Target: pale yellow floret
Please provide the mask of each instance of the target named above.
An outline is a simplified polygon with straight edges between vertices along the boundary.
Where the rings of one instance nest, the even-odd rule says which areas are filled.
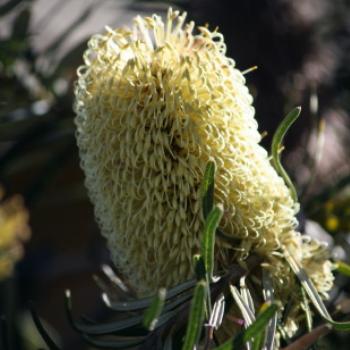
[[[84,55],[85,65],[79,68],[75,103],[78,146],[80,150],[81,164],[86,176],[86,185],[95,208],[95,213],[103,235],[107,238],[112,257],[116,265],[128,278],[140,295],[152,293],[160,287],[168,287],[192,277],[193,255],[198,252],[203,220],[201,212],[200,185],[208,159],[214,160],[217,169],[216,176],[215,201],[223,204],[225,210],[221,224],[225,233],[240,240],[240,245],[232,246],[218,239],[216,250],[216,268],[223,270],[234,262],[245,258],[252,252],[261,255],[270,267],[276,289],[282,295],[294,285],[296,279],[283,258],[281,247],[286,246],[310,274],[320,292],[326,295],[332,284],[333,278],[324,248],[317,242],[305,240],[296,230],[297,222],[295,217],[298,207],[292,200],[289,190],[271,165],[266,151],[259,145],[260,139],[251,96],[245,84],[245,78],[235,65],[233,60],[225,56],[226,48],[221,34],[200,26],[195,34],[193,21],[185,25],[185,14],[170,10],[165,23],[156,15],[145,18],[137,17],[131,29],[107,29],[106,34],[93,36]]]

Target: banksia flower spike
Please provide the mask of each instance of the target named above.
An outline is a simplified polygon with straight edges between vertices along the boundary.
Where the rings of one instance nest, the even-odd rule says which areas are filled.
[[[296,231],[298,204],[293,201],[289,189],[270,163],[268,154],[259,144],[261,138],[252,105],[252,98],[245,84],[245,79],[233,60],[225,56],[226,49],[222,34],[204,27],[195,28],[194,22],[185,23],[185,15],[169,9],[165,23],[157,16],[135,19],[131,29],[106,29],[106,34],[93,36],[84,55],[85,64],[78,69],[78,79],[75,90],[76,100],[75,104],[78,145],[88,191],[95,208],[95,214],[103,235],[107,238],[113,261],[140,295],[154,293],[158,288],[173,286],[193,276],[193,255],[199,251],[203,223],[200,187],[206,164],[210,159],[216,163],[215,201],[223,204],[224,212],[220,227],[229,237],[238,240],[236,245],[217,238],[215,255],[216,271],[224,271],[234,262],[243,262],[249,254],[257,254],[264,259],[266,268],[270,269],[275,289],[282,299],[295,283],[295,278],[283,256],[283,249],[287,249],[310,274],[319,291],[325,296],[331,287],[333,279],[326,249],[320,243],[302,236]]]

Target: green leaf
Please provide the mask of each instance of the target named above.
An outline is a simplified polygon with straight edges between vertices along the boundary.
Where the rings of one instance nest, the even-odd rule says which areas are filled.
[[[263,311],[258,316],[253,324],[249,326],[246,330],[235,338],[234,343],[234,348],[239,349],[243,348],[244,344],[252,339],[259,334],[264,332],[266,327],[270,321],[276,313],[278,309],[278,304],[272,304],[268,305],[266,302],[262,308]]]
[[[109,265],[105,264],[102,265],[102,270],[105,275],[110,281],[114,287],[118,288],[118,290],[119,290],[126,294],[127,295],[131,293],[130,292],[128,288],[124,283],[121,278],[120,279],[117,275]]]
[[[149,307],[153,299],[152,297],[149,297],[136,300],[119,302],[111,300],[107,293],[102,293],[102,297],[106,305],[112,309],[118,311],[132,311],[141,310]],[[165,298],[167,301],[179,295],[184,292],[192,289],[196,284],[196,280],[189,280],[174,287],[170,289],[166,292],[166,296]]]
[[[204,176],[201,187],[201,191],[203,199],[203,215],[206,220],[207,217],[213,208],[214,198],[214,184],[215,168],[215,164],[213,161],[209,161],[207,164],[205,171]]]
[[[283,120],[277,129],[273,137],[271,148],[272,160],[274,166],[279,175],[283,178],[286,184],[289,188],[293,199],[296,203],[298,200],[297,193],[294,186],[287,173],[284,169],[281,163],[280,158],[282,144],[284,137],[289,129],[299,116],[301,111],[301,107],[297,107],[287,114],[287,115]]]
[[[334,329],[340,331],[350,331],[350,322],[340,322],[334,321],[331,317],[314,285],[303,269],[299,265],[287,249],[285,249],[285,257],[287,261],[291,267],[293,271],[298,278],[302,286],[306,292],[314,306],[324,320],[333,326]]]
[[[157,296],[154,299],[152,303],[149,308],[148,308],[144,314],[143,323],[144,327],[149,330],[152,331],[154,330],[164,306],[166,293],[166,289],[165,288],[161,288],[158,292]]]
[[[133,316],[126,319],[106,323],[94,324],[89,324],[77,321],[74,320],[72,314],[72,304],[70,292],[68,289],[65,294],[65,306],[69,322],[70,322],[73,328],[79,332],[86,334],[97,335],[102,335],[114,333],[118,331],[130,328],[138,325],[142,323],[143,317],[142,315]]]
[[[265,349],[264,347],[264,343],[265,333],[267,332],[262,332],[255,336],[253,340],[251,349],[254,350],[260,350]]]
[[[340,273],[348,277],[350,277],[350,265],[342,261],[337,261],[335,264],[336,270]]]
[[[223,209],[221,205],[217,205],[212,209],[207,218],[205,222],[201,248],[201,254],[203,258],[206,271],[208,275],[209,281],[212,279],[214,270],[214,255],[215,237],[215,233],[223,214]]]
[[[190,300],[193,295],[193,291],[191,289],[191,291],[184,293],[175,298],[167,303],[166,304],[164,308],[164,312],[167,311],[174,309],[179,306],[180,306],[185,302],[189,300]]]
[[[249,326],[246,330],[241,332],[234,338],[229,340],[220,346],[214,350],[240,350],[244,348],[244,344],[260,334],[264,332],[266,327],[278,310],[278,305],[274,303],[271,304],[265,303],[261,309],[264,310],[257,317],[254,323]]]
[[[205,311],[205,304],[207,289],[205,281],[201,281],[197,283],[191,305],[189,319],[186,332],[184,343],[182,350],[192,350],[197,343],[200,337],[201,331],[203,326]]]

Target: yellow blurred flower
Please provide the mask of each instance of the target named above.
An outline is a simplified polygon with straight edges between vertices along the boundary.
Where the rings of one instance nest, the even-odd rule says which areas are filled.
[[[264,259],[272,275],[277,294],[287,297],[295,283],[295,278],[283,256],[283,247],[287,248],[310,273],[319,291],[325,296],[332,285],[333,278],[327,258],[327,250],[319,243],[305,238],[296,231],[298,205],[293,202],[289,190],[271,165],[267,153],[259,144],[261,138],[252,105],[252,98],[245,84],[245,79],[233,60],[225,56],[226,47],[221,34],[206,27],[195,28],[193,21],[185,24],[185,15],[169,9],[165,24],[159,16],[136,18],[131,29],[106,29],[106,34],[93,36],[84,55],[85,64],[78,69],[78,79],[75,90],[76,100],[75,104],[78,146],[80,150],[81,164],[86,176],[86,185],[95,208],[95,214],[103,234],[107,239],[113,260],[140,295],[152,293],[160,287],[172,286],[193,276],[193,255],[198,252],[203,220],[201,210],[200,186],[208,159],[217,163],[215,201],[223,204],[225,210],[221,226],[227,235],[240,240],[240,244],[233,246],[217,238],[216,249],[216,270],[223,270],[236,261],[242,262],[250,253],[260,254]]]
[[[24,206],[22,198],[17,195],[6,200],[2,201],[4,194],[2,189],[0,187],[0,264],[0,280],[1,280],[9,276],[12,272],[15,264],[23,255],[23,250],[22,243],[30,237],[30,230],[28,224],[28,213]]]
[[[324,203],[320,203],[319,207],[315,210],[313,214],[313,218],[322,224],[329,232],[333,233],[337,233],[341,232],[345,233],[350,232],[350,187],[344,189],[334,196],[329,200]]]

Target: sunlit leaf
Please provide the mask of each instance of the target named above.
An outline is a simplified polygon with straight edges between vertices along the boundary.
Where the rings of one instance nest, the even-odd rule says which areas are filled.
[[[241,295],[236,287],[231,285],[230,288],[231,293],[236,303],[240,310],[246,326],[248,326],[252,324],[255,320],[255,316],[251,310],[250,309],[249,304],[246,303],[243,299]]]
[[[207,218],[204,225],[204,231],[202,241],[201,250],[201,254],[203,258],[206,271],[210,280],[212,279],[214,270],[214,257],[215,237],[215,233],[223,214],[223,209],[221,205],[217,205],[212,209]]]
[[[276,170],[279,174],[284,180],[286,184],[289,188],[294,201],[297,202],[298,198],[297,197],[297,193],[294,186],[287,173],[284,169],[281,163],[280,158],[282,144],[284,137],[288,130],[296,120],[299,116],[301,111],[301,107],[297,107],[287,114],[287,115],[283,120],[277,129],[273,137],[271,148],[272,160],[274,166]]]
[[[120,279],[109,265],[104,264],[103,266],[102,264],[102,270],[112,283],[114,285],[126,293],[128,292],[128,288],[124,283],[121,278]]]
[[[302,268],[298,264],[291,254],[285,249],[285,255],[286,259],[294,272],[298,278],[302,286],[308,295],[308,296],[316,309],[319,313],[322,318],[326,321],[333,326],[334,329],[341,331],[350,331],[350,322],[338,322],[333,320],[325,306],[317,290],[310,279]]]
[[[201,281],[197,283],[191,305],[190,312],[184,343],[182,350],[192,350],[197,343],[199,339],[202,329],[204,320],[205,310],[205,303],[207,290],[205,281]]]
[[[244,344],[251,340],[258,335],[263,332],[273,316],[275,315],[279,308],[277,304],[265,304],[262,311],[260,315],[258,315],[255,321],[245,330],[241,332],[235,337],[229,340],[220,346],[214,349],[217,350],[240,350],[244,348]]]
[[[157,323],[159,317],[162,311],[164,306],[166,293],[166,289],[162,288],[158,291],[158,292],[152,303],[149,308],[145,311],[143,320],[143,324],[145,328],[151,331],[154,330],[155,327]]]
[[[225,298],[223,294],[220,294],[218,298],[214,304],[213,309],[208,322],[208,326],[213,328],[218,329],[222,322],[224,314],[225,308]]]
[[[335,264],[336,270],[340,273],[346,276],[350,277],[350,265],[342,261],[337,261]]]
[[[274,348],[277,323],[278,314],[276,312],[275,314],[270,321],[266,329],[266,335],[265,339],[264,346],[266,350],[273,350]],[[274,298],[274,292],[272,279],[269,272],[265,269],[263,269],[263,292],[264,298],[266,302],[272,303],[275,301]]]

